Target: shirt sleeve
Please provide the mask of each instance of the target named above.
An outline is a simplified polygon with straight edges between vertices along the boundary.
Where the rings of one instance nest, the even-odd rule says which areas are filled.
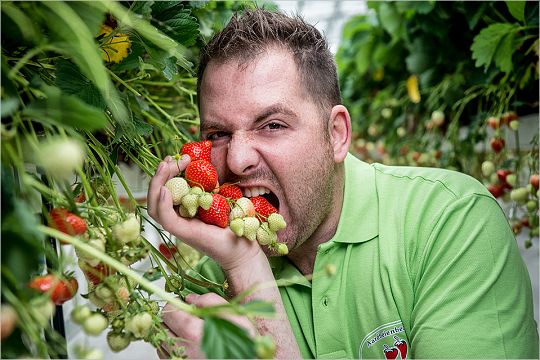
[[[411,345],[413,358],[538,358],[538,338],[537,325],[533,317],[532,290],[528,273],[505,215],[495,200],[488,196],[475,194],[456,200],[442,211],[430,236],[422,249],[413,285],[415,298],[411,319]]]

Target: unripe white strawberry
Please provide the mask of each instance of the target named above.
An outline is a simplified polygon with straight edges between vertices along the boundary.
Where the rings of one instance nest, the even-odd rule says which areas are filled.
[[[83,327],[84,330],[87,334],[95,336],[99,335],[102,331],[106,329],[108,325],[108,321],[106,317],[100,313],[93,313],[84,320]]]
[[[186,208],[182,205],[180,205],[178,209],[178,214],[182,217],[186,218],[190,218],[194,216],[190,215],[190,214]]]
[[[229,218],[231,220],[238,218],[242,218],[248,216],[255,216],[256,213],[254,205],[249,198],[243,197],[236,200],[235,204],[230,213]]]
[[[269,226],[267,222],[263,222],[259,227],[257,230],[256,238],[260,245],[269,245],[276,242],[277,238],[277,236],[275,232],[269,229]]]
[[[98,265],[101,260],[97,257],[83,250],[76,247],[75,252],[79,259],[83,260],[91,266],[93,267]],[[99,251],[103,253],[105,252],[105,243],[98,239],[90,239],[86,244]]]
[[[287,245],[284,243],[278,243],[276,247],[276,251],[281,255],[287,255],[289,251]]]
[[[209,210],[212,204],[213,198],[211,194],[206,192],[200,195],[199,196],[198,201],[198,205],[205,210]]]
[[[149,333],[153,322],[152,316],[147,312],[143,312],[135,315],[130,319],[126,323],[125,329],[131,333],[137,338],[142,338],[146,337]]]
[[[260,224],[259,220],[255,217],[244,217],[242,219],[244,223],[244,232],[243,236],[248,239],[252,241],[255,241],[258,228],[259,228]]]
[[[431,116],[431,119],[436,127],[440,127],[444,122],[445,118],[445,113],[439,110],[437,110],[433,112]]]
[[[229,228],[238,236],[240,237],[244,235],[244,221],[241,219],[243,218],[237,218],[230,221]]]
[[[269,229],[275,232],[285,228],[287,225],[282,215],[281,215],[277,213],[273,213],[268,216],[267,222],[268,222]]]
[[[168,188],[172,195],[173,205],[180,205],[182,197],[189,193],[190,188],[185,179],[180,177],[174,177],[166,182],[165,186]]]
[[[198,198],[199,196],[195,194],[189,194],[185,195],[182,199],[182,206],[187,210],[189,217],[193,217],[197,213],[198,205],[199,207]]]
[[[113,352],[119,352],[123,350],[130,344],[131,340],[129,335],[125,333],[121,333],[112,331],[107,334],[107,342],[109,346]]]
[[[190,194],[199,195],[200,195],[204,192],[203,189],[198,186],[192,186],[190,190]]]
[[[72,311],[71,312],[71,318],[74,323],[82,325],[83,324],[85,319],[90,316],[92,312],[91,311],[89,307],[83,305],[79,305],[75,307],[74,307]]]
[[[114,300],[114,292],[106,285],[102,283],[98,285],[97,285],[94,292],[97,297],[107,303],[113,300]]]
[[[492,175],[495,171],[495,167],[494,163],[488,160],[482,163],[481,168],[482,174],[486,177],[488,177]]]
[[[112,227],[112,233],[114,238],[118,243],[123,245],[137,240],[140,234],[140,225],[139,221],[135,216],[135,214],[129,214],[128,219],[121,223],[117,224]]]
[[[40,166],[50,175],[58,179],[68,179],[72,176],[74,171],[82,166],[85,158],[85,151],[83,146],[79,141],[72,139],[57,137],[40,144],[35,161]]]

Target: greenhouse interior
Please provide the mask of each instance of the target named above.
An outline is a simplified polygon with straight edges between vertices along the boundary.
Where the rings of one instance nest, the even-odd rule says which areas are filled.
[[[18,359],[301,358],[538,358],[539,284],[539,3],[531,1],[194,1],[54,1],[1,1],[2,52],[1,113],[2,204],[1,223],[1,359]]]

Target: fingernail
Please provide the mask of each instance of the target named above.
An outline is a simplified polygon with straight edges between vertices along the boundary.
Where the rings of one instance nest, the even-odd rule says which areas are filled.
[[[188,161],[190,158],[191,157],[187,154],[183,154],[181,157],[181,161]]]

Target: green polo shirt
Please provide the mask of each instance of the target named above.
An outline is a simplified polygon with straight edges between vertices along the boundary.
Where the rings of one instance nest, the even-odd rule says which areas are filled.
[[[345,161],[345,194],[339,225],[333,238],[318,248],[312,281],[306,280],[286,257],[272,258],[271,263],[276,279],[292,279],[280,291],[296,339],[305,358],[538,358],[538,332],[533,316],[532,293],[529,276],[503,211],[484,186],[471,177],[455,172],[438,169],[368,165],[349,154]],[[207,258],[201,262],[199,271],[206,277],[220,282],[225,279],[215,263]]]

